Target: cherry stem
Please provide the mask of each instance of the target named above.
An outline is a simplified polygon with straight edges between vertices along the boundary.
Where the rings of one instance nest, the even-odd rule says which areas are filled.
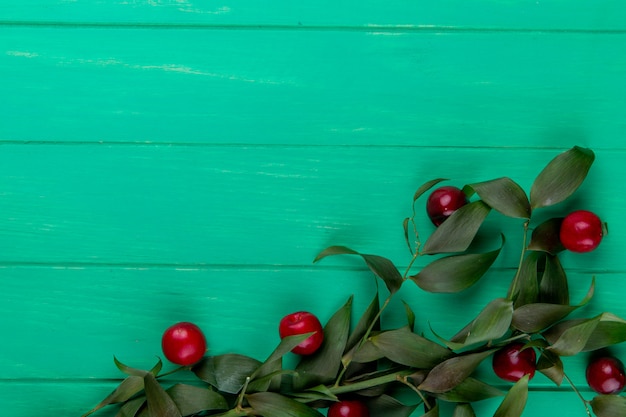
[[[360,381],[339,386],[335,385],[336,386],[329,387],[329,391],[333,394],[337,395],[347,393],[353,392],[397,381],[403,382],[401,381],[415,371],[412,370],[404,370],[366,380]]]

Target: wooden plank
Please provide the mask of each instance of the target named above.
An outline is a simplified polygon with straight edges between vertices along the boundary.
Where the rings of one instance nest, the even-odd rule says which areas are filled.
[[[588,30],[626,30],[623,4],[618,0],[581,0],[574,2],[559,0],[548,0],[539,2],[519,0],[512,1],[484,0],[473,2],[471,7],[459,0],[436,1],[432,0],[391,0],[387,1],[367,0],[362,1],[348,0],[338,1],[322,0],[316,1],[304,0],[296,5],[287,1],[276,1],[269,5],[253,1],[240,1],[200,2],[188,0],[142,0],[107,2],[92,0],[86,1],[44,0],[25,0],[0,3],[0,19],[6,22],[37,22],[137,24],[191,24],[214,25],[282,25],[290,27],[334,26],[365,27],[373,25],[398,25],[414,27],[438,25],[466,28],[482,27],[511,29]]]
[[[279,340],[277,329],[280,318],[291,312],[303,310],[314,312],[324,322],[353,295],[354,325],[377,291],[374,280],[369,271],[319,267],[301,268],[274,267],[256,268],[231,266],[210,268],[128,268],[94,267],[74,268],[13,267],[0,269],[3,285],[3,301],[0,305],[0,332],[10,336],[10,343],[5,343],[0,358],[3,380],[53,380],[109,379],[123,377],[112,361],[113,355],[130,366],[149,370],[161,355],[160,338],[165,328],[177,321],[193,321],[202,327],[207,336],[210,354],[241,353],[262,360],[270,354]],[[426,294],[410,282],[405,283],[382,317],[384,328],[397,328],[407,324],[403,301],[409,304],[416,313],[416,330],[434,339],[431,328],[444,337],[450,337],[460,329],[491,300],[505,295],[510,281],[509,273],[489,275],[475,286],[459,294]],[[626,318],[626,311],[619,288],[626,278],[625,273],[604,273],[598,270],[596,295],[589,305],[575,313],[574,317],[593,317],[605,310]],[[585,386],[584,372],[587,354],[564,358],[567,373],[577,385]],[[591,272],[569,271],[573,303],[577,303],[588,289]],[[500,385],[487,360],[479,370],[480,379]],[[541,374],[532,380],[534,389],[554,389],[554,385]],[[626,345],[620,345],[613,350],[616,355],[626,356]],[[287,367],[293,366],[295,358],[290,355],[285,362]],[[173,365],[165,363],[165,370],[173,369]]]
[[[459,185],[509,176],[527,190],[546,163],[564,149],[469,148],[371,147],[176,146],[104,145],[6,145],[0,146],[0,187],[2,211],[0,218],[0,262],[7,264],[40,263],[44,264],[215,265],[310,265],[317,253],[331,244],[343,244],[365,253],[378,253],[404,266],[411,259],[403,237],[402,220],[411,214],[411,199],[416,189],[427,180],[440,177],[450,178],[449,184]],[[575,198],[552,209],[536,212],[534,223],[584,207],[599,214],[612,230],[597,252],[583,255],[563,254],[565,264],[586,269],[625,270],[615,262],[623,254],[626,228],[619,209],[625,186],[614,179],[624,177],[624,149],[598,151],[595,166]],[[509,240],[497,264],[505,268],[517,265],[523,222],[504,218],[496,213],[485,223],[485,248],[498,247],[500,229]],[[418,228],[423,240],[433,231],[421,200],[416,204]],[[329,265],[351,265],[330,258]]]
[[[626,55],[618,53],[626,42],[626,34],[470,32],[464,33],[440,31],[423,33],[376,30],[365,32],[337,31],[117,29],[96,28],[5,27],[1,29],[6,51],[0,55],[0,94],[4,101],[0,131],[0,141],[142,142],[189,143],[397,145],[551,147],[564,147],[576,141],[598,148],[612,148],[626,133],[622,110],[626,105]]]

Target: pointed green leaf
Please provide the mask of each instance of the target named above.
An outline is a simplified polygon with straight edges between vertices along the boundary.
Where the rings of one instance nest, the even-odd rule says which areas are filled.
[[[451,339],[451,342],[460,343],[465,346],[477,343],[490,341],[502,337],[509,329],[513,315],[513,305],[512,301],[502,298],[497,298],[488,303],[488,304],[471,323],[466,326]]]
[[[370,417],[409,417],[415,410],[418,407],[419,403],[414,405],[406,405],[395,398],[385,394],[384,394],[367,401],[366,404],[370,413]]]
[[[349,350],[356,346],[361,340],[372,323],[377,317],[380,310],[379,294],[376,292],[375,296],[359,320],[359,321],[350,335],[346,345],[346,350]],[[377,319],[377,323],[373,325],[372,329],[375,331],[380,328],[380,321]]]
[[[564,218],[552,218],[540,224],[532,231],[531,238],[528,248],[530,250],[547,252],[553,255],[557,254],[565,249],[560,240],[560,229],[563,219]]]
[[[547,350],[542,350],[542,352],[537,363],[537,370],[546,376],[551,380],[558,386],[560,386],[564,378],[564,370],[562,361],[558,355],[551,351]]]
[[[255,413],[264,417],[323,417],[322,414],[302,403],[273,392],[259,392],[245,396]]]
[[[539,292],[538,266],[544,264],[545,260],[545,254],[538,252],[529,252],[524,258],[517,274],[512,282],[507,298],[514,299],[514,307],[517,308],[523,305],[536,302],[538,300]]]
[[[426,192],[439,183],[448,180],[443,178],[438,178],[436,179],[430,180],[423,184],[418,188],[414,194],[413,201],[414,202],[418,199]]]
[[[409,236],[409,226],[411,219],[409,218],[405,218],[403,222],[403,227],[405,240],[409,250],[413,255],[413,250],[410,237]]]
[[[597,417],[617,417],[626,416],[626,397],[615,395],[598,395],[592,399],[591,404],[590,402],[593,411]]]
[[[544,303],[568,305],[570,304],[569,295],[568,282],[566,274],[557,256],[555,255],[546,255],[545,269],[540,282],[539,291],[539,300]]]
[[[124,403],[120,408],[118,412],[115,417],[133,417],[137,416],[140,410],[145,406],[146,400],[146,396],[142,396],[135,398]]]
[[[356,346],[346,354],[346,359],[349,359],[351,357],[352,362],[363,363],[367,363],[375,361],[384,357],[384,353],[373,343],[371,338],[360,346]]]
[[[323,385],[319,385],[303,391],[299,392],[292,395],[293,398],[301,401],[302,402],[309,402],[318,400],[331,401],[338,401],[337,397],[327,386]]]
[[[144,377],[145,390],[146,394],[148,409],[151,416],[166,417],[182,417],[181,413],[172,399],[158,382],[152,373],[147,373]]]
[[[520,417],[524,410],[528,397],[528,386],[529,376],[525,374],[520,380],[516,382],[506,395],[502,402],[496,411],[493,417]]]
[[[571,306],[567,305],[543,303],[534,303],[524,305],[514,310],[512,324],[516,328],[526,333],[536,333],[547,328],[561,320],[575,310],[587,304],[593,296],[595,287],[595,277],[587,294],[580,304]]]
[[[406,327],[398,329],[382,332],[370,338],[372,344],[386,357],[392,361],[400,364],[417,368],[431,368],[443,360],[452,356],[452,352],[444,347],[412,332]]]
[[[414,311],[412,309],[409,304],[404,301],[403,300],[403,305],[404,305],[407,318],[407,322],[408,328],[412,331],[414,331],[415,320],[416,318]]]
[[[142,370],[130,367],[126,365],[121,362],[114,356],[114,362],[116,366],[119,370],[128,375],[138,376],[143,378],[146,373],[149,372],[156,376],[162,368],[162,361],[159,359],[156,365],[149,371]]]
[[[440,225],[431,235],[425,243],[421,254],[433,254],[442,253],[463,252],[468,248],[475,236],[479,228],[490,211],[489,206],[481,201],[477,201],[465,205],[457,210]]]
[[[592,150],[575,146],[569,150],[558,155],[548,163],[548,164],[540,173],[535,180],[531,188],[530,195],[530,201],[532,209],[554,205],[564,200],[574,193],[583,182],[595,158],[595,156]]]
[[[243,386],[247,378],[251,375],[261,366],[261,362],[257,360],[243,355],[235,354],[224,354],[224,355],[205,357],[197,364],[192,369],[198,378],[210,384],[219,390],[228,393],[235,394],[239,392]]]
[[[478,281],[489,269],[498,256],[502,247],[498,249],[490,252],[479,254],[468,254],[447,256],[436,260],[432,262],[425,267],[416,275],[410,277],[419,287],[426,291],[437,293],[452,293],[459,292],[470,287]]]
[[[462,404],[457,404],[457,405],[454,410],[452,417],[476,417],[476,415],[471,405],[472,404],[464,403],[460,403]]]
[[[493,180],[467,185],[473,189],[484,202],[492,208],[506,216],[517,218],[530,218],[530,204],[525,192],[519,185],[509,178],[505,177]]]
[[[448,359],[440,363],[429,372],[426,378],[417,388],[421,390],[433,393],[443,393],[451,390],[456,387],[471,374],[484,359],[492,354],[495,350],[487,350],[487,351],[465,354]]]
[[[435,404],[432,408],[422,415],[421,417],[439,417],[439,404]]]
[[[221,395],[214,391],[204,388],[180,383],[174,385],[165,391],[175,403],[181,414],[185,416],[200,413],[201,411],[214,410],[228,410],[228,403]]]
[[[611,313],[603,313],[600,317],[600,321],[589,338],[582,351],[592,351],[607,347],[621,343],[626,342],[626,322],[623,318],[618,317]]]
[[[450,402],[460,402],[460,403],[481,401],[486,399],[504,395],[500,390],[477,379],[471,377],[467,377],[454,388],[446,392],[440,394],[436,394],[436,397],[442,400]]]
[[[552,345],[547,348],[561,356],[572,356],[582,351],[599,323],[601,316],[590,319],[578,320],[561,322],[544,333],[544,337]]]
[[[315,258],[314,263],[328,256],[347,254],[350,255],[357,255],[361,257],[372,272],[377,276],[383,280],[390,293],[394,293],[399,289],[403,282],[403,279],[400,273],[396,267],[389,259],[376,255],[362,254],[344,246],[331,246],[323,251]]]
[[[91,410],[83,415],[82,417],[88,416],[108,405],[127,401],[129,399],[139,392],[144,389],[144,382],[142,377],[132,375],[123,380],[117,388],[113,391],[95,407]]]
[[[335,378],[342,363],[341,361],[347,342],[350,329],[350,325],[352,302],[351,296],[346,303],[330,318],[324,329],[324,341],[316,353],[302,358],[300,362],[295,369],[299,376],[294,381],[294,385],[299,389],[305,388],[309,386],[330,382]]]

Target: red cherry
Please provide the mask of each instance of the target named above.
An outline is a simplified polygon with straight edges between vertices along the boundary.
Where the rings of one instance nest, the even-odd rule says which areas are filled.
[[[600,218],[595,214],[589,211],[579,210],[571,213],[566,216],[563,221],[560,228],[560,240],[565,248],[573,252],[588,252],[594,250],[601,242],[603,235],[603,227]]]
[[[586,373],[586,378],[589,386],[595,391],[600,394],[615,394],[621,392],[626,384],[626,375],[623,363],[618,359],[614,357],[601,357],[594,360],[587,366]]]
[[[426,208],[428,216],[435,226],[439,226],[444,221],[453,213],[458,209],[468,203],[468,199],[463,191],[456,187],[452,186],[443,186],[433,191],[430,195],[427,201]]]
[[[362,402],[353,400],[343,400],[345,401],[335,402],[329,407],[327,417],[369,417],[369,410]]]
[[[162,349],[165,356],[172,363],[184,366],[192,365],[200,361],[206,352],[207,346],[205,337],[201,330],[197,325],[187,322],[179,322],[166,329],[162,337]]]
[[[523,343],[512,343],[495,352],[493,356],[492,366],[497,376],[507,381],[516,382],[525,375],[529,375],[529,380],[534,376],[536,368],[536,354],[533,348],[522,349],[524,345]]]
[[[324,335],[322,325],[316,316],[309,312],[302,311],[289,314],[282,318],[279,324],[279,332],[281,339],[287,336],[298,335],[312,332],[316,332],[292,349],[292,352],[301,355],[309,355],[314,353],[321,345],[324,339]]]

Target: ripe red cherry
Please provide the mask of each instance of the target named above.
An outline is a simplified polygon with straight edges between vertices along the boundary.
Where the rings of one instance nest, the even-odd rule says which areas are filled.
[[[301,355],[309,355],[314,353],[321,345],[324,339],[324,335],[322,325],[316,316],[309,312],[302,311],[289,314],[282,318],[279,324],[279,333],[281,338],[288,336],[305,334],[311,332],[316,332],[292,349],[292,352]]]
[[[165,356],[172,363],[184,366],[192,365],[200,361],[206,352],[207,346],[205,337],[201,330],[197,325],[187,322],[179,322],[166,329],[162,337],[162,349]]]
[[[533,348],[528,348],[521,350],[524,345],[523,343],[512,343],[495,352],[493,356],[492,366],[497,376],[507,381],[516,382],[525,375],[529,375],[529,380],[534,376],[536,368],[536,354]]]
[[[445,186],[438,188],[431,193],[427,201],[426,208],[428,216],[435,226],[439,226],[444,221],[453,213],[458,209],[468,203],[467,197],[463,191],[456,187],[452,186]]]
[[[626,383],[626,375],[623,363],[618,359],[614,357],[599,357],[588,364],[586,371],[586,378],[589,386],[595,391],[600,394],[615,394],[622,391]]]
[[[362,402],[353,400],[343,400],[345,401],[336,402],[332,404],[329,408],[328,412],[327,417],[369,417],[369,410]]]
[[[603,235],[603,229],[601,220],[597,215],[589,211],[579,210],[571,213],[566,216],[563,221],[560,228],[560,240],[565,248],[573,252],[589,252],[596,248],[601,242]]]

